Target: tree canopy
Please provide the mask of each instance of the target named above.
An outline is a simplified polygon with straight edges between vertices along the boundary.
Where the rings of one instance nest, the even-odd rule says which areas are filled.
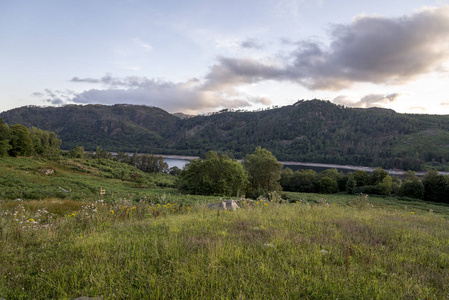
[[[270,151],[269,151],[258,146],[253,154],[247,155],[243,160],[243,165],[245,169],[249,174],[249,179],[250,183],[249,188],[249,193],[255,195],[262,195],[271,191],[279,191],[283,189],[280,184],[281,172],[283,166]]]
[[[231,159],[227,156],[223,154],[219,155],[215,152],[211,151],[207,154],[205,159],[196,159],[189,162],[181,172],[178,178],[178,188],[186,193],[209,195],[232,196],[242,195],[247,187],[248,181],[248,175],[241,164],[236,160]]]

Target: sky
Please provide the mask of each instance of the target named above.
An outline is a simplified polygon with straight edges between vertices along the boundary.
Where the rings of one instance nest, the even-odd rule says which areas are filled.
[[[298,100],[320,99],[350,107],[384,107],[403,113],[449,114],[449,0],[219,0],[215,1],[141,0],[0,0],[0,112],[27,105],[50,106],[97,104],[111,105],[119,103],[157,106],[171,113],[199,114],[226,109],[254,110],[294,104]]]

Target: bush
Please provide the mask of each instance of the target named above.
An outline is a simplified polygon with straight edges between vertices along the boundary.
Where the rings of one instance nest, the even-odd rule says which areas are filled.
[[[248,184],[248,175],[239,162],[231,159],[225,155],[218,156],[218,154],[212,151],[207,154],[205,159],[198,159],[190,161],[181,172],[178,178],[178,188],[185,192],[195,194],[212,195],[235,196],[243,192],[246,188]]]

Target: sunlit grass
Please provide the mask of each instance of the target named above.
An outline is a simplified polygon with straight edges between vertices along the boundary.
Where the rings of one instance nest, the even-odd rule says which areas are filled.
[[[234,211],[211,210],[200,204],[192,206],[173,201],[161,203],[136,203],[129,201],[110,203],[99,201],[83,203],[80,208],[70,202],[59,202],[61,213],[49,218],[44,218],[54,202],[49,201],[22,203],[2,202],[2,227],[0,261],[0,298],[69,299],[82,296],[99,296],[105,299],[171,299],[175,298],[228,299],[296,299],[301,298],[338,299],[395,299],[399,298],[444,299],[449,295],[449,254],[449,221],[437,214],[333,202],[322,197],[323,201],[283,204],[261,201],[257,204]]]

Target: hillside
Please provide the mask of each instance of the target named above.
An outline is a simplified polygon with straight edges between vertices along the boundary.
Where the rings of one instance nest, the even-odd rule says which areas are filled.
[[[238,159],[253,151],[259,145],[269,150],[280,160],[347,164],[418,170],[423,169],[425,164],[443,168],[449,160],[449,116],[400,114],[391,110],[375,108],[367,109],[348,108],[333,104],[327,101],[312,100],[310,101],[299,101],[293,105],[257,112],[231,112],[227,111],[210,115],[181,119],[158,108],[145,106],[123,105],[106,106],[100,105],[53,107],[24,107],[11,110],[0,114],[4,121],[10,125],[18,123],[54,131],[63,142],[62,148],[67,150],[79,145],[92,150],[99,146],[110,151],[136,151],[162,154],[203,155],[210,150],[229,153]]]

